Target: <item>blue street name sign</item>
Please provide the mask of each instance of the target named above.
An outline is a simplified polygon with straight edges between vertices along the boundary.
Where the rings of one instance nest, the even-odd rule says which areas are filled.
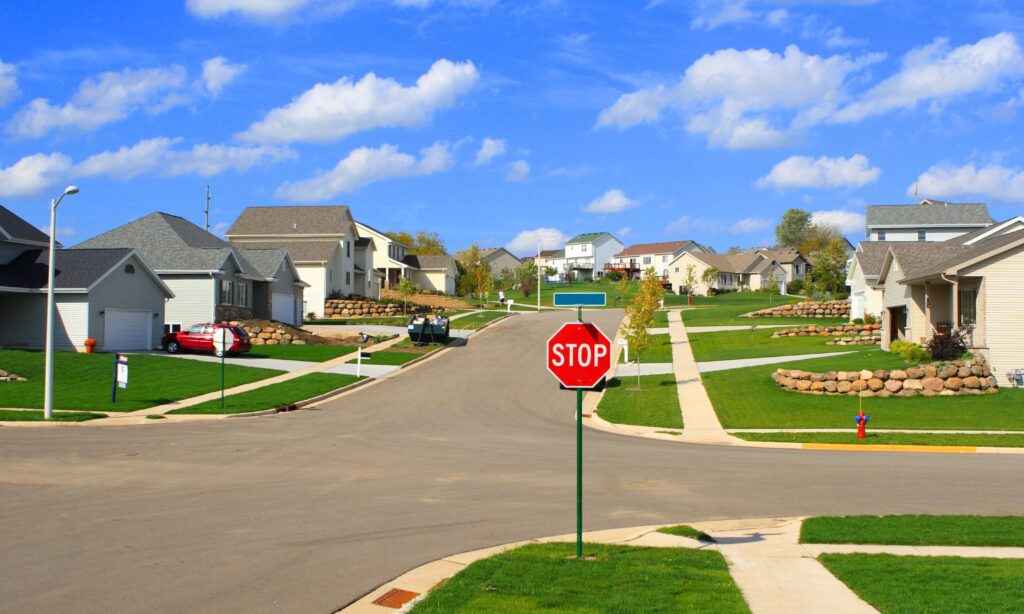
[[[571,307],[587,306],[596,307],[602,307],[606,305],[606,293],[600,292],[578,293],[561,293],[557,292],[553,294],[554,306]]]

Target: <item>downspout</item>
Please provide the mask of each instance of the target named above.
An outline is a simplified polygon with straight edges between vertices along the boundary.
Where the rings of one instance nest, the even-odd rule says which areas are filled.
[[[950,322],[951,328],[959,328],[959,323],[957,319],[958,297],[958,280],[955,281],[947,278],[945,273],[940,273],[940,278],[951,285],[950,308]],[[971,345],[973,345],[973,338],[971,341]]]

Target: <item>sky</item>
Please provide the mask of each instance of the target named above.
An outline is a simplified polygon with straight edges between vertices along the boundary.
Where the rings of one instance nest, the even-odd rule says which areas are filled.
[[[628,244],[691,239],[722,249],[772,244],[774,225],[788,207],[799,207],[840,228],[854,243],[864,238],[864,206],[930,199],[988,203],[996,220],[1024,213],[1024,7],[1011,1],[947,2],[908,0],[656,0],[595,2],[548,0],[187,0],[88,3],[55,0],[44,3],[5,3],[0,9],[0,202],[34,224],[48,228],[48,202],[72,182],[82,190],[59,206],[58,238],[69,246],[156,210],[203,223],[207,185],[211,189],[210,231],[223,233],[246,205],[346,204],[356,219],[383,230],[436,231],[450,248],[505,246],[521,256],[556,246],[578,232],[608,231]]]

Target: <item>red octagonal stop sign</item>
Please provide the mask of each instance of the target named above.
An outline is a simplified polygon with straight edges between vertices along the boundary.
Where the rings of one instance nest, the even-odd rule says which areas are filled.
[[[547,342],[547,369],[567,388],[591,388],[597,385],[611,368],[611,342],[593,323],[565,323]]]

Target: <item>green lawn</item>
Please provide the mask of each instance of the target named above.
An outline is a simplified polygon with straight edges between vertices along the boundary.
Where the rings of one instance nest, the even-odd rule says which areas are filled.
[[[677,536],[687,537],[707,542],[715,542],[714,538],[702,531],[700,531],[688,525],[675,525],[677,526],[665,527],[658,529],[658,532]]]
[[[768,293],[754,292],[738,292],[718,295],[713,297],[694,296],[694,305],[708,308],[683,310],[682,319],[687,326],[749,325],[756,324],[803,324],[812,323],[826,325],[846,322],[842,319],[822,319],[791,317],[743,318],[739,316],[745,313],[798,301],[794,298],[772,294],[770,299]],[[685,302],[685,296],[680,298]]]
[[[372,357],[369,359],[363,359],[363,365],[389,365],[393,366],[402,365],[418,358],[430,352],[407,352],[385,351],[372,352]],[[356,364],[358,359],[350,359],[347,364]],[[430,349],[438,349],[435,346]]]
[[[626,291],[621,297],[617,286],[612,282],[605,280],[593,281],[586,281],[574,282],[570,285],[564,285],[555,286],[544,284],[541,290],[541,302],[543,306],[553,306],[553,293],[605,292],[607,296],[607,308],[620,308],[628,304],[631,299],[636,295],[639,287],[639,282],[630,282]],[[536,305],[536,294],[525,298],[519,290],[508,290],[505,297],[519,303],[524,303]],[[467,298],[466,300],[475,304],[475,300]],[[496,292],[491,295],[496,298]]]
[[[42,411],[22,410],[0,410],[0,421],[44,421],[44,415]],[[52,422],[78,422],[106,417],[101,414],[83,412],[54,412]],[[6,401],[0,400],[0,404]]]
[[[729,360],[745,358],[778,356],[858,350],[868,346],[830,346],[825,344],[829,337],[789,337],[774,339],[770,336],[777,329],[761,328],[752,332],[748,330],[701,333],[687,333],[696,361],[708,361]]]
[[[376,317],[354,318],[323,319],[305,320],[303,324],[310,325],[379,325],[402,326],[407,323],[409,316],[396,316],[394,317]]]
[[[683,428],[683,423],[678,398],[676,382],[672,374],[640,376],[640,390],[636,391],[637,377],[611,378],[598,407],[598,413],[601,418],[610,422],[646,426],[676,428]]]
[[[575,543],[530,544],[474,563],[431,592],[412,609],[416,614],[499,612],[508,614],[539,612],[687,612],[704,614],[750,612],[729,573],[725,560],[718,552],[677,548],[642,548],[623,546],[584,544],[584,555],[592,560],[575,560]]]
[[[146,408],[188,398],[221,389],[221,364],[154,355],[129,355],[129,388],[117,390],[117,403],[111,403],[114,355],[56,352],[54,356],[54,408],[59,409],[122,412]],[[28,378],[27,382],[4,383],[0,406],[15,408],[42,408],[44,381],[44,353],[39,351],[0,349],[0,367]],[[278,375],[280,371],[230,365],[225,366],[225,381],[228,388]]]
[[[672,348],[669,334],[650,335],[652,341],[651,345],[643,354],[640,361],[642,364],[663,363],[672,363]],[[633,349],[630,346],[630,362],[635,364],[636,358]],[[625,352],[620,352],[620,362],[625,363]]]
[[[1018,613],[1024,611],[1024,559],[1007,559],[899,556],[884,554],[823,554],[819,558],[823,565],[866,602],[885,614],[915,614],[923,612],[961,613]]]
[[[925,546],[975,546],[1024,547],[1024,516],[909,515],[890,515],[886,516],[834,516],[809,518],[803,522],[800,538],[801,543],[838,544],[871,544]]]
[[[508,314],[503,311],[483,311],[461,317],[450,321],[450,329],[455,329],[468,330],[477,329],[493,321],[507,316]]]
[[[877,349],[868,349],[847,355],[715,372],[702,374],[703,383],[720,420],[725,428],[848,428],[854,426],[853,418],[862,402],[864,411],[871,417],[868,428],[919,429],[963,429],[1024,430],[1024,389],[1001,388],[998,394],[976,396],[891,398],[867,398],[805,394],[783,390],[771,380],[770,375],[777,368],[796,368],[814,371],[905,368],[906,363],[899,357]]]
[[[250,352],[244,355],[249,357],[316,362],[324,362],[356,351],[357,346],[343,345],[298,345],[289,344],[285,345],[265,345],[253,346]]]
[[[970,434],[902,433],[867,433],[867,438],[857,439],[853,429],[848,433],[816,433],[796,432],[774,433],[732,433],[736,437],[750,441],[790,442],[807,443],[832,443],[866,445],[915,445],[940,446],[1024,447],[1024,434],[995,435],[991,434]]]
[[[668,311],[655,311],[653,314],[653,321],[655,327],[668,327]]]
[[[323,373],[313,373],[291,380],[271,385],[251,391],[225,397],[223,411],[219,399],[180,409],[172,410],[169,414],[230,414],[264,410],[294,403],[318,396],[346,386],[358,380],[355,376],[350,375]]]

